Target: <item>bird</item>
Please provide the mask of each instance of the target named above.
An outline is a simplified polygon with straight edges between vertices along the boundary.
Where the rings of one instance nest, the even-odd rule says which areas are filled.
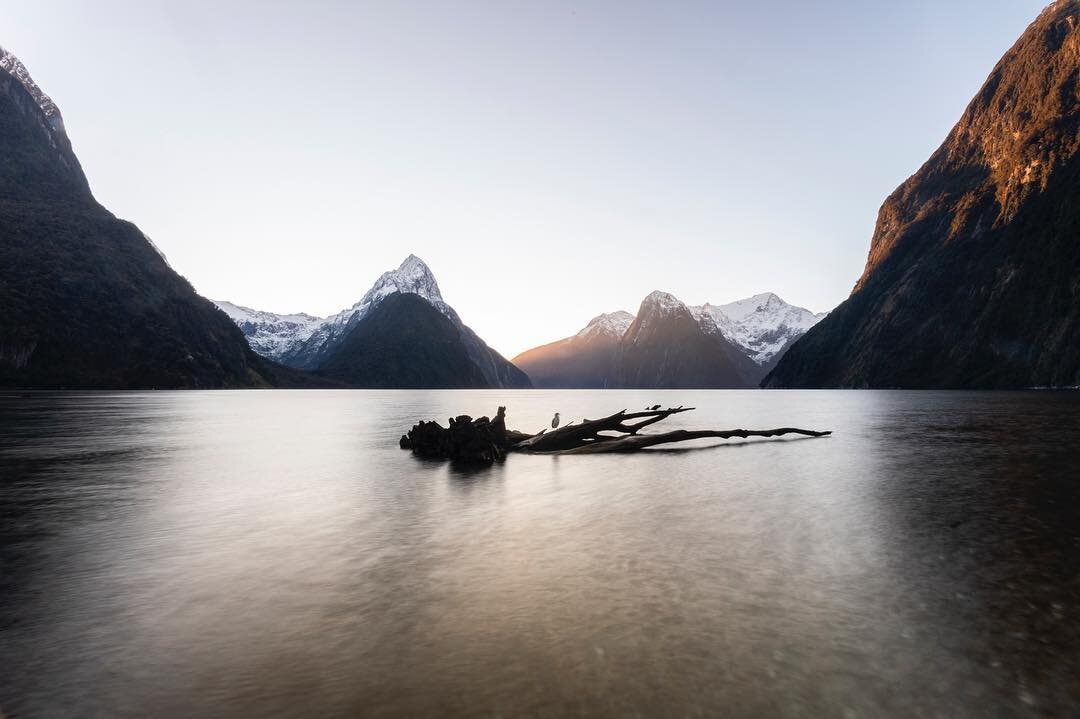
[[[560,416],[558,412],[556,412],[552,420],[551,425],[553,429],[558,427],[560,423]]]

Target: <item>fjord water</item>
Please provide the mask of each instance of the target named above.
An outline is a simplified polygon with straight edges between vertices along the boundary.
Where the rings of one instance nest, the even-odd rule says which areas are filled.
[[[0,710],[13,717],[94,716],[403,716],[434,715],[1022,716],[1069,715],[1080,698],[1080,393],[897,392],[244,391],[240,392],[0,394]],[[698,407],[665,422],[673,428],[798,427],[835,430],[831,438],[712,442],[627,456],[514,456],[492,468],[472,469],[414,459],[396,441],[417,419],[487,414],[506,404],[510,427],[538,431],[559,410],[564,422],[657,403]]]

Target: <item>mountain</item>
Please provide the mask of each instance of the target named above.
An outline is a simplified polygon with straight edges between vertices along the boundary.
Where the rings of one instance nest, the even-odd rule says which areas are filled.
[[[45,94],[33,80],[27,68],[15,55],[0,46],[0,71],[5,72],[19,83],[39,108],[50,128],[66,140],[62,117],[59,109],[49,96]]]
[[[243,387],[302,381],[299,375],[274,366],[251,351],[239,330],[208,301],[198,296],[188,282],[172,270],[149,240],[133,224],[118,219],[97,203],[69,141],[58,107],[33,81],[24,65],[12,54],[0,48],[0,215],[0,305],[5,313],[0,329],[0,386],[95,388],[132,388]]]
[[[384,272],[359,301],[349,308],[323,319],[306,335],[302,332],[296,336],[296,340],[277,359],[288,365],[303,369],[316,369],[333,354],[353,325],[362,318],[382,299],[396,292],[417,294],[444,312],[450,308],[444,303],[437,283],[428,266],[416,256],[410,254],[397,269]]]
[[[770,369],[791,344],[829,313],[814,313],[804,308],[788,304],[774,293],[769,292],[721,305],[706,304],[689,308],[696,317],[707,314],[724,337],[744,350],[752,360],[760,366]]]
[[[621,340],[616,361],[614,386],[630,388],[743,388],[753,386],[756,366],[742,350],[724,338],[709,315],[696,317],[687,306],[670,294],[657,291],[647,296],[641,303],[638,313]]]
[[[590,321],[587,326],[573,336],[526,351],[513,358],[512,363],[527,373],[536,387],[553,388],[607,388],[613,381],[614,364],[617,357],[620,340],[634,320],[634,315],[624,311],[599,315]]]
[[[282,315],[255,310],[224,301],[213,302],[240,328],[252,349],[262,356],[276,360],[293,350],[313,333],[323,321],[319,318],[302,313]]]
[[[1060,0],[1047,7],[1003,57],[938,150],[882,204],[865,269],[848,299],[797,342],[764,381],[766,387],[1006,388],[1080,385],[1080,158],[1076,155],[1080,144],[1080,2]]]
[[[395,293],[382,299],[345,336],[339,349],[319,367],[320,373],[339,379],[357,387],[393,389],[456,388],[485,388],[491,386],[478,365],[472,359],[461,339],[458,326],[431,304],[418,295],[410,293]]]
[[[453,311],[443,302],[437,282],[427,265],[415,255],[409,255],[397,269],[385,272],[364,295],[361,300],[350,307],[326,318],[317,317],[303,313],[281,315],[253,309],[222,300],[214,301],[242,330],[252,348],[263,356],[300,369],[315,369],[334,352],[352,325],[366,315],[369,310],[382,299],[396,292],[413,293],[422,297],[447,314]]]
[[[752,368],[739,360],[748,382],[755,385],[770,369],[791,344],[828,313],[815,314],[806,309],[788,304],[773,293],[765,293],[723,305],[686,306],[700,331],[719,336],[738,349],[756,365]],[[624,311],[597,316],[576,335],[523,352],[511,361],[528,373],[536,386],[550,388],[606,388],[615,386],[620,342],[634,320],[634,316]]]
[[[363,386],[388,386],[386,378],[401,377],[405,387],[530,387],[529,378],[488,346],[462,322],[455,310],[443,300],[437,281],[427,264],[414,255],[409,255],[398,268],[383,273],[359,301],[349,308],[325,318],[304,314],[281,315],[255,310],[226,301],[215,302],[241,329],[254,350],[264,356],[289,366]],[[363,337],[379,346],[404,348],[404,338],[377,335],[394,331],[383,314],[371,322],[367,321],[386,300],[397,295],[410,295],[419,299],[454,327],[458,348],[468,359],[472,369],[460,377],[469,384],[462,385],[446,376],[442,368],[429,364],[435,357],[422,353],[417,355],[413,367],[394,373],[378,367],[367,354],[356,358],[349,357],[360,350],[355,337]],[[430,340],[435,343],[442,335],[442,324],[416,317],[416,324],[402,325],[401,331],[414,332],[418,326],[440,332]],[[410,301],[403,305],[395,300],[396,315],[419,306]],[[453,365],[452,356],[447,356],[448,367]],[[398,354],[399,360],[404,361],[408,355]],[[366,377],[361,370],[374,372]]]

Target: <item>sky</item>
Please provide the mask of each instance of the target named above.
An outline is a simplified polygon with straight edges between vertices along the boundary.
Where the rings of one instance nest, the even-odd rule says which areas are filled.
[[[690,304],[721,303],[767,291],[817,312],[844,300],[863,268],[879,204],[937,148],[993,67],[1045,4],[1024,0],[749,2],[522,1],[336,2],[101,0],[6,0],[0,8],[0,44],[17,55],[56,103],[97,199],[118,216],[137,224],[202,295],[264,310],[325,315],[353,305],[380,275],[414,252],[431,266],[447,300],[479,335],[506,356],[574,333],[601,311],[631,310],[653,289],[668,291]]]

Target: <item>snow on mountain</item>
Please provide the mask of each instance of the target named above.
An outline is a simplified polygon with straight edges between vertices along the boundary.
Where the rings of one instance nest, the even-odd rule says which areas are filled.
[[[281,315],[252,309],[225,301],[213,301],[216,306],[227,314],[243,332],[253,350],[260,355],[276,360],[294,349],[311,335],[325,320],[303,313]]]
[[[669,293],[657,290],[652,292],[643,299],[640,305],[637,317],[642,318],[642,330],[646,329],[654,322],[683,314],[692,314],[684,303]]]
[[[214,301],[245,333],[251,346],[257,353],[275,360],[296,360],[306,354],[314,354],[342,335],[347,328],[367,314],[382,299],[396,292],[417,294],[430,302],[451,319],[456,321],[457,317],[450,307],[443,302],[439,288],[432,272],[420,258],[410,254],[397,269],[383,273],[362,299],[351,307],[324,318],[317,317],[303,313],[281,315],[252,309],[226,301]],[[301,365],[311,364],[300,360]]]
[[[648,313],[649,317],[669,316],[687,310],[707,334],[718,334],[743,349],[758,365],[765,366],[779,355],[789,345],[827,315],[827,313],[813,313],[807,309],[788,304],[775,294],[769,292],[721,305],[706,304],[698,306],[688,306],[669,293],[654,291],[643,300],[640,311]],[[635,318],[630,313],[618,312],[596,317],[577,336],[583,336],[603,330],[621,337]]]
[[[460,323],[458,316],[443,300],[437,283],[431,270],[420,258],[410,254],[397,269],[384,272],[356,305],[326,318],[313,332],[298,345],[283,354],[281,358],[288,364],[306,369],[314,368],[347,332],[352,325],[361,319],[384,298],[396,292],[416,294],[427,300],[454,322]]]
[[[33,98],[45,115],[54,130],[63,130],[63,122],[59,109],[49,96],[35,83],[25,65],[13,54],[0,46],[0,70],[5,71],[20,82]]]
[[[656,291],[650,294],[641,302],[636,318],[620,341],[612,370],[613,378],[608,386],[630,388],[747,388],[755,385],[757,366],[740,347],[729,341],[718,331],[712,318],[695,316],[687,305],[669,293]]]
[[[397,292],[417,294],[428,301],[457,325],[464,327],[455,311],[444,302],[436,279],[426,264],[414,255],[409,255],[397,269],[383,273],[361,300],[349,308],[325,318],[300,313],[283,315],[255,310],[226,301],[215,302],[243,331],[253,349],[261,355],[297,367],[309,369],[317,367],[349,329],[384,298]],[[689,314],[707,334],[718,334],[744,350],[756,364],[765,366],[824,316],[787,303],[771,292],[721,305],[688,306],[670,293],[655,290],[643,300],[639,310],[646,324],[685,313]],[[636,318],[630,312],[616,311],[596,316],[574,336],[585,341],[602,337],[621,339]],[[477,337],[472,343],[471,331],[466,329],[478,362],[483,363],[488,352]]]
[[[549,388],[605,388],[612,382],[614,365],[621,339],[635,319],[633,314],[623,311],[617,311],[596,316],[576,334],[526,351],[518,355],[512,360],[515,365],[527,373],[535,386]]]
[[[753,360],[760,365],[766,365],[795,340],[825,317],[828,313],[813,313],[806,309],[788,304],[775,294],[768,292],[722,305],[707,304],[690,308],[695,317],[706,326],[710,321],[721,334],[730,341],[744,348]]]
[[[641,308],[660,312],[664,314],[669,314],[686,309],[686,305],[670,293],[657,290],[652,292],[643,299]]]
[[[669,293],[654,291],[643,300],[641,307],[652,316],[669,316],[684,310],[688,311],[707,334],[718,334],[743,349],[758,365],[765,366],[779,355],[788,346],[829,313],[816,313],[787,303],[774,293],[768,292],[721,305],[706,303],[699,306],[688,306]],[[577,333],[576,337],[590,337],[602,333],[621,338],[635,318],[633,314],[621,311],[597,316],[584,328]]]
[[[634,315],[625,311],[617,311],[611,313],[601,314],[591,320],[576,336],[580,338],[589,338],[604,335],[621,338],[634,320]]]
[[[383,273],[373,286],[351,310],[365,311],[384,297],[396,292],[416,294],[436,305],[444,302],[433,273],[422,260],[411,253],[397,269]]]
[[[375,310],[389,297],[396,294],[418,295],[453,323],[457,329],[460,347],[483,376],[487,387],[530,387],[528,377],[489,347],[462,321],[453,308],[444,302],[433,274],[425,263],[414,255],[409,255],[397,269],[383,273],[361,300],[349,308],[325,318],[302,314],[283,315],[258,311],[229,302],[219,301],[215,303],[242,329],[252,347],[257,353],[298,369],[317,370],[336,357],[353,331],[364,318],[375,315]]]

